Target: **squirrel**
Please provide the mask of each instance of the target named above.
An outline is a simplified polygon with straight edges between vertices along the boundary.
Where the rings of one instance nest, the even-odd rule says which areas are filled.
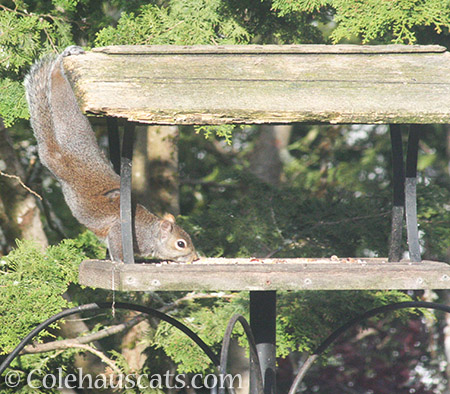
[[[82,47],[70,46],[57,57],[45,57],[34,64],[24,81],[32,128],[37,141],[40,160],[60,182],[65,200],[76,219],[82,224],[95,233],[97,237],[106,242],[112,261],[123,261],[121,235],[120,206],[120,177],[115,172],[98,145],[93,131],[87,117],[82,114],[71,86],[63,68],[63,57],[84,54]],[[134,253],[140,256],[189,263],[199,258],[190,237],[176,222],[171,214],[160,218],[138,203],[133,207],[133,225]]]

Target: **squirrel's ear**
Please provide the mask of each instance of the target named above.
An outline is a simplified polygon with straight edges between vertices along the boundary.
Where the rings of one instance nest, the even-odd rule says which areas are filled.
[[[172,214],[168,213],[166,213],[163,217],[163,219],[169,222],[174,223],[175,223],[175,218]]]
[[[161,240],[165,240],[170,236],[168,235],[172,232],[173,226],[173,222],[169,221],[170,220],[163,219],[160,224],[161,234]]]
[[[120,190],[118,189],[113,189],[109,191],[105,193],[104,192],[104,196],[108,198],[111,201],[113,201],[119,198],[120,196]]]

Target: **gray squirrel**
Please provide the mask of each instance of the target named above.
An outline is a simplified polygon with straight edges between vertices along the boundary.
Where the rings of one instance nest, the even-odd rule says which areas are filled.
[[[82,54],[84,49],[72,45],[56,58],[46,57],[34,64],[24,81],[32,126],[37,141],[40,160],[54,175],[60,182],[66,202],[77,220],[106,242],[113,260],[123,261],[121,237],[120,208],[120,179],[99,147],[88,119],[82,114],[70,84],[63,69],[63,57]],[[133,229],[135,254],[145,257],[151,257],[190,263],[198,257],[190,237],[182,228],[175,224],[173,215],[167,215],[162,219],[148,211],[144,206],[137,204],[134,208]]]

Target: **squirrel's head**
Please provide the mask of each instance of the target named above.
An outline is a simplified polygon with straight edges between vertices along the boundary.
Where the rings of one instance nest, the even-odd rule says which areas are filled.
[[[199,258],[196,252],[190,236],[180,227],[176,224],[174,216],[170,214],[166,214],[159,224],[160,228],[160,235],[156,246],[155,255],[156,258],[167,259],[179,262],[183,262],[190,263]]]

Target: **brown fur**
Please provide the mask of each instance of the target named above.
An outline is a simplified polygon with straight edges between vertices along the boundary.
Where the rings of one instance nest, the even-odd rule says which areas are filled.
[[[120,179],[100,149],[88,120],[81,112],[72,89],[64,71],[62,61],[65,56],[84,54],[80,47],[69,47],[57,58],[45,58],[34,65],[25,80],[26,93],[30,111],[32,125],[38,144],[39,155],[42,162],[55,176],[60,181],[65,199],[73,214],[79,221],[107,243],[113,260],[122,260],[121,232],[120,227]],[[197,255],[189,235],[170,219],[161,219],[139,204],[134,209],[135,214],[134,223],[135,253],[147,257],[189,262],[196,259]]]

